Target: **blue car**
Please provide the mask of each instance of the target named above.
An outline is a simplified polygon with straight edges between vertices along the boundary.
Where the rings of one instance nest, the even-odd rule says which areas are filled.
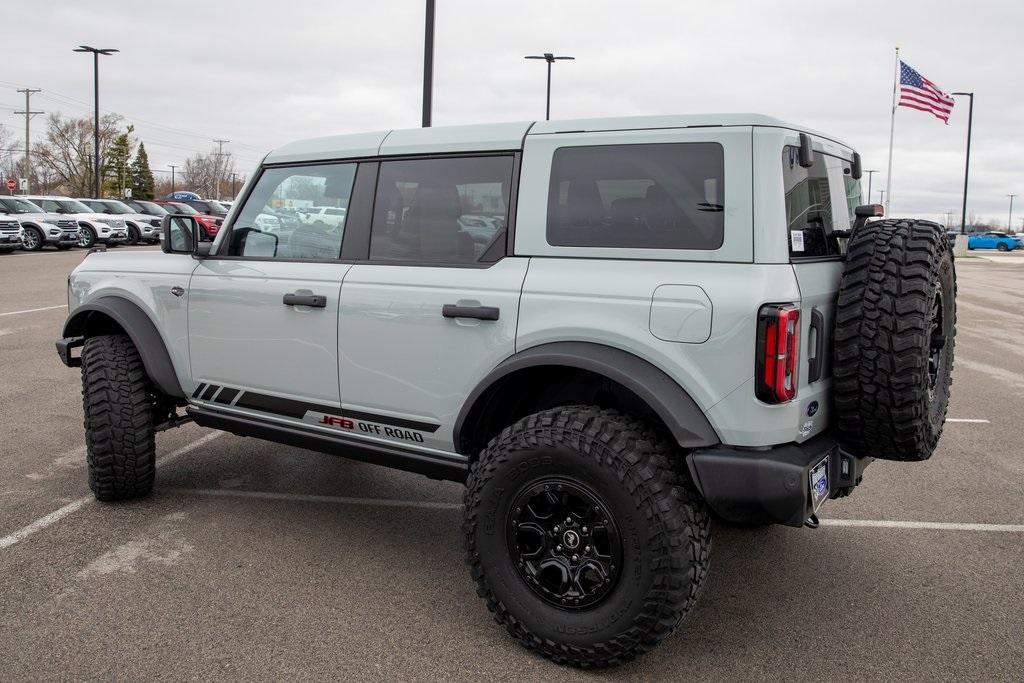
[[[987,232],[970,236],[968,242],[968,249],[996,249],[1004,252],[1013,250],[1024,247],[1019,237],[1000,232]]]

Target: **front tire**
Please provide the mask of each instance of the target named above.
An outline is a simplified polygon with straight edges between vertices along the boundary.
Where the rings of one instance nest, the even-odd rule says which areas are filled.
[[[129,226],[127,229],[127,235],[126,244],[133,246],[138,244],[141,238],[141,234],[137,228]]]
[[[88,227],[80,227],[79,234],[78,246],[82,248],[90,248],[96,244],[96,236],[92,229]]]
[[[37,251],[41,250],[44,243],[44,238],[42,232],[36,228],[30,226],[24,228],[23,247],[26,251]]]
[[[493,439],[471,468],[465,495],[464,531],[468,564],[491,613],[521,644],[557,662],[584,667],[617,665],[649,650],[669,635],[693,606],[707,572],[710,547],[709,516],[705,505],[687,479],[672,467],[671,458],[678,457],[673,446],[641,422],[616,411],[586,406],[572,406],[536,413],[520,420]]]
[[[1005,244],[1000,242],[997,246],[997,250],[1001,252],[1005,252],[1009,251],[1009,247]]]
[[[154,393],[137,349],[126,335],[105,335],[87,338],[82,351],[82,374],[89,485],[98,501],[110,501],[137,498],[149,494],[153,486],[155,471],[155,443],[153,417]]]

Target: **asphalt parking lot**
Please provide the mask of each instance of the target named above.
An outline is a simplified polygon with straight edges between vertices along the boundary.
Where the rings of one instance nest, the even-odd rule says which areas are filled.
[[[951,418],[934,458],[921,464],[875,462],[853,497],[826,504],[820,529],[714,527],[711,573],[698,607],[671,638],[638,662],[607,672],[580,672],[551,664],[520,648],[492,621],[463,565],[459,486],[357,462],[187,426],[158,435],[158,482],[152,497],[115,506],[93,502],[86,483],[79,375],[60,364],[53,345],[65,316],[66,276],[85,253],[48,251],[0,256],[0,678],[237,679],[324,678],[426,680],[743,678],[815,680],[884,678],[1020,680],[1024,665],[1024,267],[1021,253],[959,260],[958,332]]]

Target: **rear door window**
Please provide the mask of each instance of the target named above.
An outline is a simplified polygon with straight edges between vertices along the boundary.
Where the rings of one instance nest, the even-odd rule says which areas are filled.
[[[555,150],[552,161],[547,214],[547,243],[555,246],[713,250],[721,248],[724,238],[724,152],[720,143],[691,143],[641,144],[563,147]]]
[[[492,156],[385,161],[381,163],[371,233],[370,258],[374,260],[423,264],[468,264],[494,261],[503,255],[512,180],[513,156]]]
[[[787,231],[790,255],[794,258],[813,258],[839,256],[845,252],[845,240],[834,234],[835,230],[849,230],[855,219],[855,209],[861,202],[860,181],[852,179],[850,162],[835,156],[814,152],[813,165],[807,169],[799,165],[799,149],[794,146],[785,146],[782,155]]]

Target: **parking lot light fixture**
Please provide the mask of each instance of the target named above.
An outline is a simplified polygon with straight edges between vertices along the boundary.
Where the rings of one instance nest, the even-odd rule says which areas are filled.
[[[1012,231],[1012,216],[1014,199],[1017,195],[1012,193],[1007,195],[1010,200],[1009,206],[1008,225],[1008,232]]]
[[[531,55],[525,56],[525,59],[532,59],[537,60],[542,59],[547,62],[547,78],[546,101],[546,109],[545,120],[550,120],[551,84],[551,69],[552,65],[555,61],[566,60],[574,60],[576,57],[568,56],[557,56],[552,53],[544,53],[541,55]]]
[[[99,103],[98,68],[98,55],[110,55],[120,50],[111,48],[97,48],[81,45],[73,51],[92,53],[94,58],[94,103],[95,107],[94,118],[94,165],[93,169],[94,181],[94,191],[93,198],[101,198],[100,157],[99,128],[100,124]]]

